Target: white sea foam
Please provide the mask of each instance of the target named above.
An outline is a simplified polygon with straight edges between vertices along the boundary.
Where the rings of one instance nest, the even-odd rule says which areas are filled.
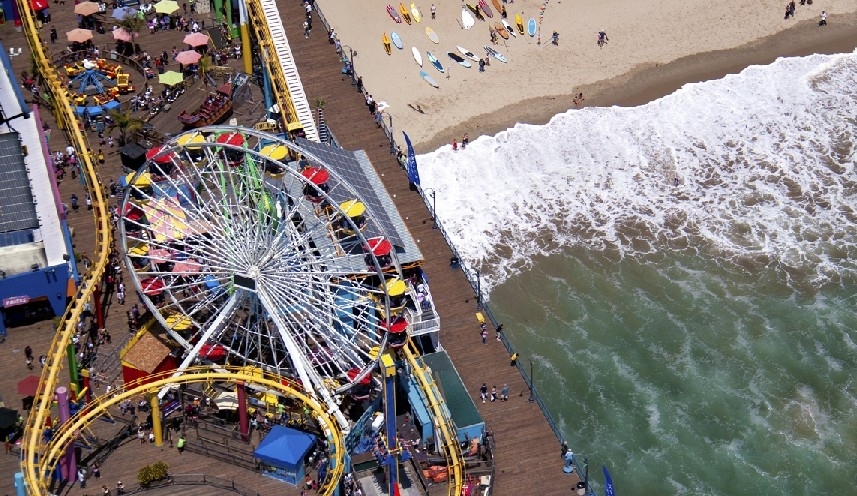
[[[456,153],[448,146],[418,157],[423,187],[436,190],[439,217],[465,260],[481,269],[486,290],[527,266],[534,255],[559,252],[566,244],[581,244],[614,257],[672,250],[698,252],[752,273],[774,265],[790,283],[809,289],[857,277],[857,180],[854,163],[857,156],[857,52],[853,54],[781,59],[768,66],[755,66],[720,80],[687,85],[674,94],[637,108],[587,108],[556,115],[547,126],[518,125],[493,137],[482,137]]]

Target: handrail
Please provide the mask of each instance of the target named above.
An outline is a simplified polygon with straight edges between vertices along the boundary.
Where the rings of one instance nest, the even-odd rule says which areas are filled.
[[[75,331],[76,324],[99,284],[107,264],[112,243],[112,231],[99,175],[92,158],[90,147],[78,124],[59,78],[44,51],[30,3],[25,0],[16,0],[26,38],[34,61],[51,95],[58,126],[63,129],[76,151],[92,202],[96,233],[96,261],[85,275],[74,299],[62,317],[57,334],[51,344],[36,394],[35,408],[28,417],[23,441],[22,472],[31,491],[48,494],[44,481],[37,469],[49,460],[45,457],[39,457],[42,446],[41,427],[50,413],[55,389],[60,381],[59,375],[63,368],[63,357]],[[78,378],[71,377],[73,383]]]
[[[457,496],[461,494],[464,478],[464,465],[460,447],[458,441],[455,427],[444,405],[444,400],[437,391],[433,383],[429,382],[426,377],[426,367],[420,363],[421,361],[411,349],[414,344],[410,343],[402,349],[411,368],[412,374],[416,378],[425,394],[434,415],[435,429],[440,432],[443,438],[444,453],[446,458],[448,471],[448,496]]]

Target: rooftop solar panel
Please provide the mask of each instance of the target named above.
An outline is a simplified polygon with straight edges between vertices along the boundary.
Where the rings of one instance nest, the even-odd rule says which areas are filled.
[[[20,139],[18,132],[0,133],[0,198],[4,198],[0,206],[0,233],[5,233],[39,228],[39,220],[37,215],[29,178]]]
[[[303,139],[297,139],[298,144],[309,152],[317,156],[329,167],[338,174],[356,190],[374,216],[374,220],[380,225],[384,233],[397,249],[398,258],[403,264],[421,260],[422,256],[400,217],[396,208],[383,186],[380,179],[365,154],[352,152],[325,144],[313,142]],[[347,200],[349,198],[333,198],[339,202]]]

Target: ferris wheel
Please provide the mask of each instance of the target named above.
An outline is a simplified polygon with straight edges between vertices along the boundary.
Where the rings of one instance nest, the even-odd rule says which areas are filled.
[[[393,250],[378,251],[378,245],[385,245],[385,234],[356,190],[313,154],[295,144],[258,131],[232,127],[213,127],[179,135],[148,154],[146,163],[138,172],[127,175],[125,195],[118,209],[126,263],[144,303],[173,339],[186,350],[180,370],[195,363],[256,366],[301,381],[306,389],[321,396],[344,426],[348,424],[338,407],[345,392],[366,382],[396,323],[400,322],[402,275]]]

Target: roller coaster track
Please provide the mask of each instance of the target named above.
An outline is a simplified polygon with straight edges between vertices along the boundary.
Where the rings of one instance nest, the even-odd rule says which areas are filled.
[[[301,80],[296,67],[275,0],[244,0],[247,7],[249,21],[261,50],[260,54],[263,64],[268,70],[276,98],[281,110],[286,112],[286,117],[289,124],[300,122],[308,140],[318,142],[319,137],[312,110],[307,100]]]
[[[410,343],[403,350],[411,369],[411,373],[417,380],[426,397],[432,412],[436,432],[441,438],[448,469],[448,479],[447,483],[449,496],[457,496],[461,494],[464,480],[464,465],[459,443],[457,439],[456,428],[443,399],[429,371],[417,354],[412,349],[414,344]]]

